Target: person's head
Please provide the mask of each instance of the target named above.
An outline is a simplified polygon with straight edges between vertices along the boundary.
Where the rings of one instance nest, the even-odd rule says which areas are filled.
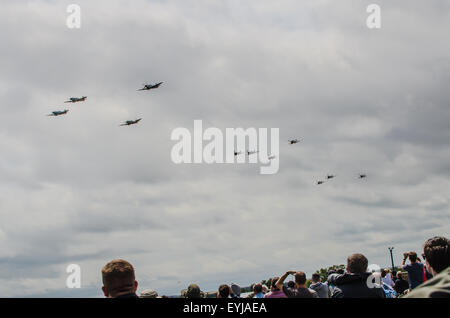
[[[254,285],[253,288],[253,292],[256,294],[262,293],[263,291],[263,289],[262,284],[258,283]]]
[[[240,297],[241,291],[241,289],[239,285],[233,283],[232,285],[231,283],[231,290],[234,296],[239,297]]]
[[[217,298],[228,298],[230,294],[230,287],[228,285],[224,284],[219,287],[218,292]]]
[[[348,257],[347,262],[347,271],[348,273],[361,274],[366,272],[367,270],[368,265],[368,261],[366,257],[364,255],[360,254],[353,254]]]
[[[401,271],[400,271],[396,273],[396,277],[399,279],[403,279],[403,276],[401,275],[403,275]]]
[[[198,285],[194,284],[190,284],[192,285],[189,285],[187,290],[185,294],[185,298],[201,298],[201,291]]]
[[[266,285],[262,285],[262,291],[265,295],[268,291],[267,286]]]
[[[386,277],[387,271],[384,269],[382,269],[381,273],[381,277],[384,278]]]
[[[408,257],[411,263],[415,263],[417,260],[417,253],[412,251],[413,252],[409,252],[408,255]]]
[[[103,285],[102,289],[105,296],[109,298],[113,298],[125,295],[136,293],[138,285],[137,281],[135,279],[135,272],[133,266],[128,262],[124,260],[118,259],[120,260],[114,260],[105,265],[102,270],[102,277]]]
[[[311,280],[313,283],[317,283],[321,281],[321,278],[319,274],[318,273],[314,273],[312,276]]]
[[[434,276],[450,266],[450,247],[449,249],[450,242],[448,238],[442,237],[434,237],[427,240],[424,245],[424,256],[427,266],[428,271]]]
[[[158,293],[156,291],[149,289],[142,291],[139,296],[141,298],[156,298],[158,297]]]
[[[271,290],[272,291],[279,291],[279,290],[276,286],[276,284],[279,279],[279,277],[274,277],[273,279],[272,277]]]
[[[295,286],[296,288],[303,287],[306,283],[306,274],[304,272],[300,271],[299,271],[294,274],[295,282]]]
[[[289,281],[287,284],[288,287],[291,288],[295,288],[295,282],[293,281]]]

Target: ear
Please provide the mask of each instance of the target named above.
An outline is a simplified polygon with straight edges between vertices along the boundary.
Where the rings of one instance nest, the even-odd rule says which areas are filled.
[[[134,286],[134,292],[136,292],[138,287],[138,283],[135,279]]]
[[[102,286],[102,290],[104,294],[104,296],[108,298],[109,296],[109,294],[106,288],[104,287],[106,286]]]
[[[437,274],[434,270],[430,265],[426,259],[426,265],[428,272],[434,276],[438,275]]]

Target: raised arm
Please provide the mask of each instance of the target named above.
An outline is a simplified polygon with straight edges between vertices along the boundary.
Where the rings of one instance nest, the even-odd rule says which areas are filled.
[[[279,278],[275,285],[279,290],[283,290],[283,284],[285,280],[287,277],[288,276],[292,274],[292,275],[296,273],[296,271],[288,271]]]

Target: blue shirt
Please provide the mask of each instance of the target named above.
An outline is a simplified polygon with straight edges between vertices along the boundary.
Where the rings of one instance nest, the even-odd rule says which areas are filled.
[[[397,293],[396,292],[393,288],[386,284],[387,283],[382,282],[382,287],[384,291],[386,298],[395,298],[397,297]]]
[[[424,282],[424,267],[422,263],[420,263],[416,262],[416,263],[409,264],[404,266],[404,271],[405,269],[408,273],[408,277],[410,288],[411,289],[413,289]]]

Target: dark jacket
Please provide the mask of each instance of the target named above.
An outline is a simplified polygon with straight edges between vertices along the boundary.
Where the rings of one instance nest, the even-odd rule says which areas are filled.
[[[129,293],[131,294],[127,294],[115,297],[117,299],[125,299],[134,298],[138,298],[140,297],[135,294],[137,293]]]
[[[320,282],[316,283],[311,284],[309,288],[317,292],[319,298],[329,298],[329,289],[327,285]]]
[[[402,278],[398,278],[395,283],[394,288],[398,295],[400,295],[404,293],[408,288],[409,290],[409,283],[405,280]]]
[[[367,281],[371,273],[355,274],[349,274],[333,274],[328,277],[328,285],[330,286],[331,298],[385,298],[385,294],[383,290],[380,285],[376,285],[372,288],[368,285]]]

